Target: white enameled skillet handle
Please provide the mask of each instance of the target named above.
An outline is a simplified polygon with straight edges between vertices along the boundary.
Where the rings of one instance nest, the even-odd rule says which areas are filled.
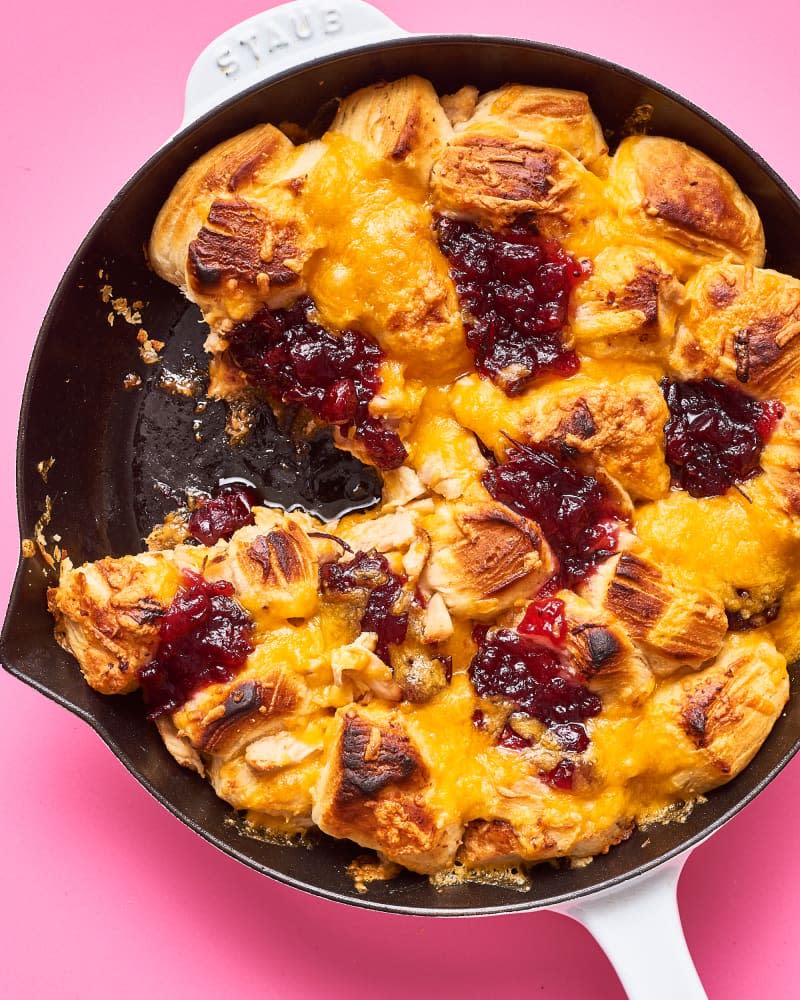
[[[559,908],[561,912],[577,920],[585,926],[601,946],[614,967],[630,1000],[708,1000],[684,939],[677,902],[677,883],[688,853],[632,881]]]
[[[247,19],[219,36],[201,53],[191,70],[187,81],[183,127],[231,96],[282,71],[312,59],[369,43],[402,37],[408,34],[384,14],[363,0],[293,0]]]

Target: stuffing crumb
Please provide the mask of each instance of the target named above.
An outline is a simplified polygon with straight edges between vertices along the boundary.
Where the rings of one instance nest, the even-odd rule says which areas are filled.
[[[49,525],[52,515],[52,501],[49,495],[45,497],[45,507],[40,517],[37,521],[34,527],[34,540],[42,559],[50,569],[54,570],[61,557],[61,550],[59,545],[54,545],[52,556],[47,549],[47,541],[44,529]]]
[[[107,282],[100,287],[100,298],[103,303],[111,305],[112,311],[107,314],[107,321],[110,326],[114,325],[115,318],[118,316],[125,320],[128,324],[137,326],[142,324],[141,311],[144,307],[144,302],[138,299],[129,305],[127,298],[123,296],[114,296],[113,288],[111,284]],[[97,274],[101,279],[108,278],[102,270]]]
[[[402,870],[401,866],[393,862],[368,855],[360,855],[347,865],[347,872],[353,881],[356,891],[361,894],[366,893],[369,883],[376,881],[388,881],[398,876]]]
[[[47,483],[48,474],[50,470],[55,463],[55,458],[51,456],[51,457],[38,463],[37,464],[37,470],[42,478],[43,482]]]
[[[150,339],[146,330],[142,329],[137,335],[137,342],[139,345],[139,353],[142,360],[145,364],[151,365],[159,362],[159,353],[165,346],[164,342],[154,339]]]
[[[158,388],[170,394],[190,398],[194,396],[203,389],[202,377],[198,371],[192,371],[181,373],[177,373],[164,369],[161,373],[157,383]]]
[[[253,400],[249,398],[241,398],[229,402],[225,431],[231,445],[236,446],[244,442],[255,424],[257,417],[257,409],[254,405]]]
[[[117,297],[111,301],[112,308],[116,314],[122,317],[125,321],[131,325],[141,325],[142,319],[140,311],[129,305],[125,297]]]
[[[160,551],[172,549],[190,539],[188,528],[189,512],[187,508],[179,508],[178,510],[168,513],[162,523],[155,526],[145,540],[147,547],[149,551]]]

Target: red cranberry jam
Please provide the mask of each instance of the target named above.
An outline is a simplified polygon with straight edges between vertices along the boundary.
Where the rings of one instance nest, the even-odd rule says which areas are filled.
[[[531,740],[524,737],[519,734],[507,723],[497,738],[498,745],[510,750],[524,750],[532,745]]]
[[[556,598],[547,598],[534,601],[529,605],[521,622],[517,627],[517,631],[524,635],[536,637],[554,647],[559,648],[563,647],[567,632],[567,624],[564,609],[564,602]]]
[[[193,538],[205,545],[214,545],[220,538],[229,539],[235,531],[244,526],[255,524],[252,509],[257,500],[255,491],[245,486],[224,486],[215,497],[203,501],[192,513],[188,522],[188,529]]]
[[[563,757],[554,768],[548,771],[540,772],[540,777],[553,787],[562,790],[571,790],[573,786],[573,782],[575,769],[575,763]]]
[[[323,564],[320,569],[320,580],[323,588],[327,593],[345,594],[359,591],[367,595],[366,604],[360,622],[360,631],[377,633],[378,640],[375,652],[385,663],[390,664],[389,645],[403,643],[408,627],[408,612],[396,613],[395,609],[402,595],[406,576],[392,572],[384,555],[374,551],[367,552],[359,551],[349,561]]]
[[[542,446],[518,445],[510,452],[506,464],[489,467],[482,477],[482,482],[492,497],[539,524],[559,563],[558,584],[563,587],[572,587],[586,577],[594,566],[617,551],[618,527],[624,517],[602,484]]]
[[[181,706],[199,689],[213,683],[231,680],[241,669],[254,647],[251,639],[253,624],[248,614],[233,598],[233,586],[225,581],[211,582],[192,572],[184,571],[184,586],[180,588],[160,622],[159,643],[154,658],[137,672],[145,700],[150,708],[148,718],[154,719]]]
[[[694,382],[676,382],[664,379],[661,385],[670,413],[665,429],[666,458],[671,470],[673,484],[695,497],[721,496],[734,484],[748,480],[759,473],[761,453],[766,442],[784,413],[785,407],[779,400],[757,400],[738,389],[710,379]]]
[[[581,266],[554,240],[542,239],[521,221],[495,234],[464,221],[440,216],[436,225],[440,248],[446,256],[464,314],[467,345],[475,356],[477,371],[501,385],[509,396],[521,394],[539,374],[550,372],[566,377],[575,373],[579,366],[577,355],[565,346],[563,334],[571,291],[584,276]]]
[[[368,407],[381,385],[378,367],[385,356],[376,343],[365,335],[348,329],[336,336],[308,318],[308,313],[313,307],[313,301],[306,296],[287,309],[271,311],[265,307],[252,319],[237,325],[229,334],[230,356],[253,384],[262,388],[271,396],[287,404],[302,404],[321,420],[338,426],[345,432],[354,427],[356,439],[361,442],[370,458],[379,468],[390,469],[401,465],[407,454],[398,435],[382,420],[371,416]]]
[[[476,692],[481,697],[502,699],[513,703],[517,711],[538,720],[547,726],[565,749],[581,752],[588,747],[588,737],[582,724],[601,711],[601,698],[581,683],[562,655],[545,644],[511,629],[500,629],[492,631],[477,631],[478,649],[469,666],[469,675]]]

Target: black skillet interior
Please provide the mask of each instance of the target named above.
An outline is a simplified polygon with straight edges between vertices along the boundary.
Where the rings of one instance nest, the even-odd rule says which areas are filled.
[[[326,102],[369,83],[414,72],[430,78],[441,93],[471,82],[485,91],[510,80],[585,90],[613,146],[640,105],[652,105],[652,132],[684,139],[726,166],[758,205],[766,230],[770,265],[800,276],[800,204],[768,167],[735,138],[702,113],[649,81],[595,58],[532,43],[474,38],[423,38],[376,45],[319,61],[249,91],[201,120],[154,155],[112,203],[87,238],[64,276],[37,341],[23,401],[18,458],[19,515],[22,538],[31,538],[48,496],[52,499],[52,521],[45,531],[60,535],[74,562],[140,550],[144,534],[189,486],[212,488],[222,476],[254,479],[266,499],[289,505],[298,502],[326,514],[369,501],[377,486],[373,476],[351,460],[335,457],[324,439],[297,450],[266,415],[245,451],[231,451],[221,433],[223,416],[213,404],[196,413],[196,400],[170,395],[155,386],[162,368],[182,372],[202,370],[198,313],[146,267],[143,249],[156,214],[178,176],[197,156],[221,140],[261,121],[312,121]],[[793,699],[753,763],[737,778],[694,809],[687,821],[643,831],[583,869],[539,867],[525,893],[507,887],[462,885],[437,892],[424,878],[407,875],[358,895],[345,869],[359,848],[322,837],[312,850],[267,844],[241,835],[231,822],[232,812],[199,777],[173,764],[136,697],[101,698],[85,685],[73,660],[55,644],[44,591],[52,582],[37,557],[20,565],[2,636],[2,660],[11,672],[89,722],[135,776],[162,803],[209,842],[262,873],[329,898],[394,911],[440,915],[489,914],[552,904],[634,876],[704,838],[752,798],[798,750],[800,702],[797,698],[798,671],[793,672]],[[119,317],[111,327],[100,289],[107,284],[130,303],[143,300],[143,326],[151,336],[167,342],[164,363],[151,368],[140,363],[135,338],[138,329]],[[123,391],[123,378],[133,371],[145,381],[142,389]],[[55,458],[45,480],[36,464]]]

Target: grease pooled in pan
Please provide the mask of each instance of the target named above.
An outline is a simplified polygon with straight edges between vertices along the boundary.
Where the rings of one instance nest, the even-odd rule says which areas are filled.
[[[230,444],[225,428],[229,409],[224,401],[205,399],[207,359],[203,347],[204,331],[198,309],[188,305],[166,340],[159,365],[151,368],[141,400],[133,442],[133,477],[138,528],[143,538],[170,512],[185,503],[187,492],[214,492],[223,480],[242,480],[255,485],[261,503],[292,509],[298,507],[330,520],[347,511],[365,508],[376,502],[381,490],[377,473],[333,446],[330,431],[320,432],[306,440],[280,427],[267,404],[257,407],[252,426],[239,445]],[[164,373],[173,373],[182,384],[196,387],[193,396],[165,389]]]

